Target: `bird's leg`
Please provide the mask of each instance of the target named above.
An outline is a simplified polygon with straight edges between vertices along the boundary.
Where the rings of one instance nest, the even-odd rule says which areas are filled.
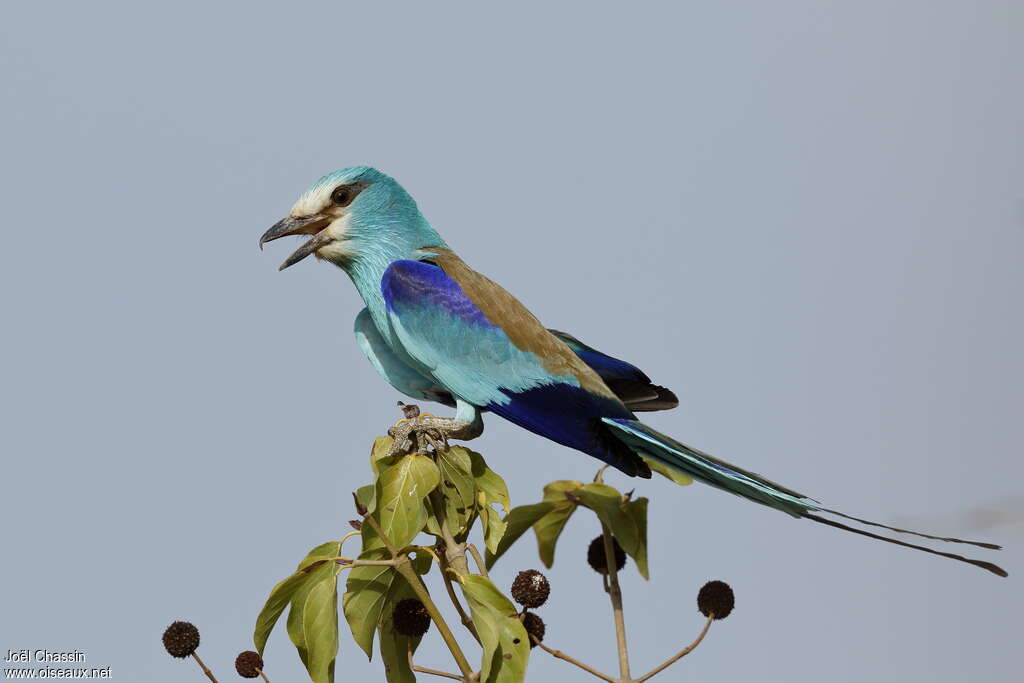
[[[388,455],[411,452],[415,450],[424,450],[423,443],[433,445],[436,450],[441,442],[447,447],[449,439],[465,441],[471,440],[481,435],[483,431],[483,421],[477,408],[458,399],[455,417],[446,418],[420,413],[418,407],[413,405],[399,404],[405,416],[389,429],[389,434],[395,439]]]

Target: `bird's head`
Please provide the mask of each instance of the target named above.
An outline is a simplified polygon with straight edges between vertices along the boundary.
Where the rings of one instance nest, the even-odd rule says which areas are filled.
[[[371,167],[357,166],[338,170],[323,177],[311,186],[293,206],[288,216],[275,224],[260,237],[260,248],[267,242],[290,235],[311,236],[280,265],[281,271],[312,254],[347,269],[361,259],[377,257],[388,261],[411,256],[419,248],[430,246],[443,246],[444,242],[421,215],[414,200],[394,179]]]

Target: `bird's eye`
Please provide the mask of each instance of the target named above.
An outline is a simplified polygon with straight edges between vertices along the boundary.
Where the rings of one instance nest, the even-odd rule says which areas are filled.
[[[339,186],[332,192],[331,197],[332,202],[340,206],[347,206],[354,199],[355,194],[350,186]]]

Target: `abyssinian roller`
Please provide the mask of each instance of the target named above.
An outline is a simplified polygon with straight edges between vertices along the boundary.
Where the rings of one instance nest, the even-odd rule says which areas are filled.
[[[1007,572],[992,563],[913,544],[839,522],[833,518],[936,540],[996,549],[997,545],[912,532],[859,519],[822,506],[818,501],[668,437],[637,420],[636,412],[674,408],[678,403],[672,392],[654,384],[636,366],[609,356],[566,333],[548,329],[512,295],[464,262],[421,214],[415,201],[394,179],[368,166],[344,168],[321,178],[301,196],[284,219],[272,226],[260,239],[260,245],[293,234],[309,238],[279,266],[282,270],[312,255],[336,265],[348,275],[367,306],[355,318],[356,341],[378,372],[399,391],[416,399],[433,401],[455,407],[455,417],[430,421],[446,438],[471,439],[483,432],[482,412],[492,412],[531,432],[595,457],[631,476],[650,478],[652,471],[679,473],[787,514],[972,564],[1004,577]]]

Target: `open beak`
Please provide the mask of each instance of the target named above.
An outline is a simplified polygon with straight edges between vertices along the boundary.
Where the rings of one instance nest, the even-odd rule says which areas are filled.
[[[290,235],[312,235],[311,239],[306,241],[279,266],[280,271],[300,261],[324,246],[335,240],[324,229],[333,220],[331,216],[316,214],[311,216],[299,217],[287,217],[279,221],[263,234],[259,242],[261,251],[265,243]]]

